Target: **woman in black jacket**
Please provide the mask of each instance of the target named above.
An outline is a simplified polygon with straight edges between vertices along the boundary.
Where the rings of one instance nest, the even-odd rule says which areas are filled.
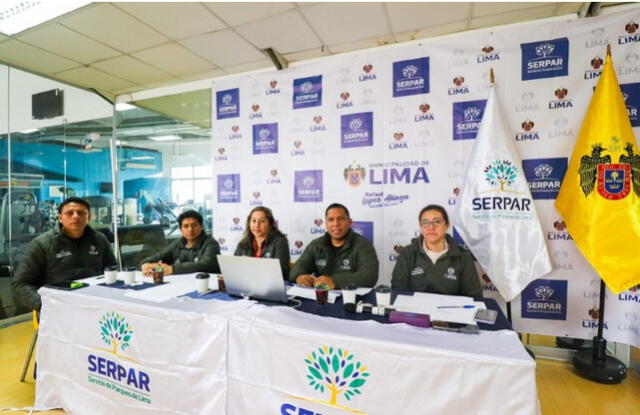
[[[248,256],[266,258],[277,258],[280,262],[283,279],[287,280],[289,273],[289,265],[290,257],[288,241],[285,235],[279,230],[271,209],[263,206],[258,206],[251,210],[247,218],[243,237],[237,246],[234,255],[237,256]]]

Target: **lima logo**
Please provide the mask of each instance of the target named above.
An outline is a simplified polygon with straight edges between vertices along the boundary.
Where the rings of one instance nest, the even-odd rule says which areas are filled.
[[[588,80],[598,78],[601,74],[604,64],[604,60],[597,54],[592,60],[591,58],[590,65],[591,69],[585,71],[584,75],[584,79]]]
[[[625,26],[625,32],[628,34],[618,37],[618,44],[622,45],[623,44],[640,42],[640,33],[638,33],[639,24],[633,21],[629,21]]]
[[[498,60],[500,60],[499,52],[495,52],[494,47],[490,45],[485,45],[482,49],[483,54],[477,56],[477,62],[479,63],[490,62]]]
[[[126,360],[137,365],[137,362],[118,353],[118,350],[123,351],[128,348],[134,332],[131,326],[121,314],[114,312],[106,312],[99,321],[100,335],[103,342],[111,348],[106,349],[99,348],[95,349],[112,355],[118,360],[114,360],[93,354],[88,354],[88,382],[105,388],[135,400],[150,404],[150,378],[148,374],[133,367],[123,366],[119,361]]]
[[[293,398],[325,406],[336,408],[344,412],[361,414],[365,414],[365,412],[342,405],[338,403],[339,398],[343,398],[350,402],[354,396],[362,394],[361,389],[366,383],[370,374],[362,363],[354,359],[354,355],[350,353],[345,349],[323,346],[305,357],[304,361],[307,365],[307,373],[306,377],[309,385],[316,392],[328,395],[328,400],[316,399],[294,396],[290,396]],[[303,408],[299,408],[289,403],[284,403],[281,407],[281,415],[308,414],[315,414],[314,411]]]
[[[521,123],[521,127],[524,132],[516,133],[515,138],[516,141],[530,141],[539,139],[539,133],[532,128],[536,125],[535,124],[531,119],[527,119]]]
[[[548,104],[549,109],[569,108],[573,108],[572,100],[567,98],[568,92],[568,88],[560,87],[553,92],[557,100],[553,100],[549,101],[549,106]]]
[[[448,89],[448,94],[451,95],[465,94],[469,93],[469,89],[465,84],[465,79],[464,77],[459,75],[459,76],[454,77],[452,81],[454,85],[454,87]]]
[[[488,191],[495,191],[509,193],[520,194],[522,193],[508,189],[515,185],[521,170],[509,160],[495,160],[483,170],[487,184],[494,187]],[[472,200],[473,211],[493,211],[498,213],[502,211],[519,212],[530,211],[531,199],[506,196],[494,196],[490,197],[477,197]]]

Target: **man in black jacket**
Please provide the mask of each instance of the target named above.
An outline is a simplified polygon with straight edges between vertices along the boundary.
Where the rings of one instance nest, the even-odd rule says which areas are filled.
[[[37,291],[44,284],[58,282],[64,280],[84,278],[103,274],[104,267],[117,265],[117,261],[112,251],[109,241],[102,233],[94,231],[88,224],[90,217],[90,204],[81,198],[71,197],[64,200],[58,207],[58,215],[59,225],[35,238],[28,246],[25,254],[18,267],[11,285],[16,301],[35,310],[41,310],[41,299]]]
[[[289,280],[299,285],[312,287],[316,285],[325,284],[331,289],[340,289],[347,285],[354,285],[362,287],[374,287],[378,278],[379,264],[374,247],[367,239],[353,231],[351,227],[352,223],[348,209],[339,203],[333,203],[325,210],[326,233],[309,244],[291,270]]]
[[[173,242],[156,254],[143,259],[140,264],[143,274],[149,275],[154,268],[162,267],[165,275],[193,273],[197,272],[220,273],[217,256],[220,252],[219,243],[203,231],[203,218],[199,213],[193,210],[188,210],[179,215],[178,220],[182,237]]]

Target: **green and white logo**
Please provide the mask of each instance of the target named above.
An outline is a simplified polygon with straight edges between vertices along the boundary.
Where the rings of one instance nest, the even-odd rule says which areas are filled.
[[[510,192],[504,187],[511,187],[515,182],[518,177],[520,170],[510,160],[496,160],[484,168],[485,177],[486,181],[492,186],[499,186],[499,189],[494,189],[506,192]]]
[[[106,312],[99,321],[100,331],[101,338],[106,345],[113,348],[109,351],[116,356],[119,347],[122,352],[127,348],[134,332],[131,326],[121,314],[114,312]]]
[[[323,346],[310,354],[304,359],[308,371],[307,378],[310,386],[316,391],[323,394],[328,394],[329,401],[307,399],[314,402],[325,404],[351,412],[362,413],[337,403],[339,396],[343,397],[349,402],[353,396],[361,394],[361,389],[366,383],[370,374],[367,371],[365,366],[354,358],[354,355],[345,349]]]

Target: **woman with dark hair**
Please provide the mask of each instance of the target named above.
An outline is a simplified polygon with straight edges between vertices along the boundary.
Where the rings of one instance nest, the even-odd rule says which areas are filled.
[[[271,209],[263,206],[257,206],[251,210],[247,218],[245,229],[243,237],[237,246],[234,255],[237,256],[248,256],[266,258],[274,258],[280,261],[282,271],[283,279],[287,280],[289,273],[289,265],[290,257],[288,241],[285,235],[279,230]]]
[[[450,226],[447,211],[440,205],[428,205],[421,210],[419,216],[419,222],[421,229],[421,235],[413,239],[411,243],[402,249],[392,274],[392,286],[393,290],[427,292],[440,294],[469,296],[476,298],[482,297],[482,292],[477,272],[475,268],[471,254],[463,248],[456,244],[451,236],[446,233]]]

